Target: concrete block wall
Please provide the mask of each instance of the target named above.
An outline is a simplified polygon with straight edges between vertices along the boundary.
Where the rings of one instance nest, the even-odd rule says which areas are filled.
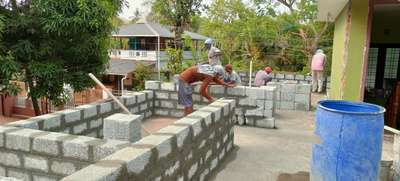
[[[83,177],[87,180],[99,181],[130,180],[143,180],[156,181],[163,180],[186,181],[199,181],[208,180],[225,157],[231,152],[234,147],[234,133],[233,129],[235,121],[235,108],[236,104],[235,100],[219,100],[177,121],[173,124],[160,130],[156,133],[150,136],[144,138],[130,146],[122,149],[107,157],[63,179],[63,181],[80,181]]]
[[[284,110],[310,111],[311,107],[311,86],[310,84],[306,84],[298,83],[290,81],[285,81],[283,82],[270,82],[266,85],[269,86],[275,87],[277,88],[276,99],[275,103],[277,109]]]
[[[300,84],[311,84],[312,82],[312,77],[308,75],[304,75],[293,73],[272,73],[271,76],[273,78],[272,82],[276,82],[293,81]],[[248,86],[249,80],[249,73],[247,72],[240,72],[239,74],[241,78],[242,82],[242,85]],[[330,76],[324,78],[324,85],[328,90],[330,87]],[[257,73],[253,73],[252,78],[252,79],[254,83],[255,74]]]
[[[0,126],[0,176],[12,177],[26,181],[53,181],[58,180],[102,159],[118,150],[131,145],[130,142],[111,140],[106,140],[83,136],[78,136],[62,133],[57,133],[31,129],[5,126]]]
[[[270,87],[254,88],[239,86],[232,88],[228,88],[217,85],[213,85],[208,87],[208,92],[215,98],[223,98],[234,99],[236,102],[236,109],[235,116],[237,116],[239,122],[244,122],[244,120],[252,120],[248,121],[249,125],[258,127],[273,128],[275,127],[275,122],[274,118],[275,110],[276,88],[271,86]],[[171,82],[147,81],[145,85],[146,89],[154,91],[155,98],[154,101],[154,115],[166,116],[181,117],[184,117],[183,107],[178,104],[178,84]],[[208,101],[199,94],[200,85],[195,85],[194,88],[193,98],[194,104],[194,109],[197,110],[207,105]]]
[[[115,102],[108,100],[109,101],[84,105],[78,107],[36,117],[7,124],[7,126],[19,127],[54,132],[61,132],[76,135],[82,135],[99,138],[103,137],[103,122],[106,117],[116,113],[122,112],[122,110]],[[133,113],[141,115],[146,118],[147,118],[153,115],[153,101],[154,95],[153,91],[143,91],[128,94],[119,98],[124,105]]]

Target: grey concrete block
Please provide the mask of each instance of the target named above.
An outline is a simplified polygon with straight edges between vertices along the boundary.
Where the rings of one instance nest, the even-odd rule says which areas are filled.
[[[280,79],[285,79],[285,75],[280,73],[276,74],[275,73],[275,78]]]
[[[94,161],[98,161],[105,158],[106,157],[121,149],[130,145],[131,143],[127,141],[111,140],[105,140],[107,141],[103,144],[97,145],[93,145],[93,151]]]
[[[304,111],[309,111],[310,109],[310,104],[299,103],[295,103],[295,110]]]
[[[75,108],[78,109],[83,110],[84,119],[86,119],[97,115],[97,105],[85,104],[87,105],[82,105]]]
[[[266,119],[262,119],[256,120],[255,126],[257,127],[264,128],[275,128],[275,118],[264,118]]]
[[[136,97],[133,95],[122,95],[120,99],[122,99],[124,103],[128,106],[133,105],[136,103]]]
[[[280,104],[280,109],[285,110],[294,110],[295,108],[295,103],[293,102],[281,101]]]
[[[212,120],[213,122],[212,117],[212,113],[208,112],[198,111],[196,111],[186,116],[187,117],[192,118],[190,117],[197,118],[202,118],[208,127],[210,124],[211,126]]]
[[[66,175],[70,175],[74,173],[77,169],[73,163],[61,161],[53,161],[51,164],[51,171],[57,174]]]
[[[103,131],[105,139],[114,139],[124,141],[135,142],[141,139],[141,122],[143,118],[142,116],[138,115],[137,115],[115,114],[114,115],[107,117],[104,121]]]
[[[6,177],[0,176],[0,181],[23,181],[23,180],[11,177]]]
[[[88,161],[89,159],[89,145],[87,142],[98,140],[97,139],[89,137],[87,137],[79,136],[74,139],[64,141],[62,146],[63,148],[63,156],[69,158],[73,158],[85,161]]]
[[[56,113],[52,113],[54,114],[47,114],[35,117],[36,119],[40,119],[43,120],[43,128],[46,130],[53,129],[51,128],[56,128],[61,126],[61,115]]]
[[[33,135],[43,133],[43,131],[27,129],[22,129],[24,130],[20,130],[12,132],[6,134],[6,148],[13,150],[24,151],[29,152],[30,150],[30,139],[31,139]]]
[[[264,99],[265,99],[265,94],[264,90],[260,88],[253,87],[251,88],[246,88],[246,95],[251,98]]]
[[[169,99],[169,94],[165,92],[155,92],[155,98],[158,99]]]
[[[34,179],[31,181],[55,181],[59,180],[57,178],[40,175],[37,175],[33,174],[32,178]]]
[[[294,80],[295,79],[295,75],[293,74],[286,74],[285,77],[285,79],[290,80]]]
[[[311,94],[311,85],[309,84],[297,84],[296,87],[296,93],[301,94]]]
[[[115,153],[104,159],[104,161],[111,160],[118,160],[122,161],[126,164],[127,170],[129,174],[137,174],[141,173],[144,169],[150,162],[150,158],[152,154],[151,149],[147,148],[136,148],[128,147],[118,151]]]
[[[296,94],[295,97],[295,102],[298,103],[306,104],[310,104],[311,100],[311,95],[309,94]]]
[[[162,100],[161,102],[160,100],[160,107],[165,108],[173,108],[177,107],[175,106],[173,101]]]
[[[147,98],[148,101],[150,98],[150,100],[154,98],[154,91],[144,90],[146,91],[141,91],[146,94]]]
[[[138,103],[142,103],[146,101],[146,93],[140,92],[134,92],[136,93],[132,93],[136,96],[137,102]]]
[[[292,92],[282,92],[281,95],[281,101],[294,102],[295,100],[296,94]]]
[[[256,99],[247,97],[245,98],[238,99],[240,100],[238,102],[239,106],[256,106]]]
[[[153,145],[156,149],[158,153],[158,157],[159,159],[168,155],[172,151],[172,147],[171,143],[173,138],[171,135],[151,135],[146,137],[145,137],[134,144],[141,145]]]
[[[245,96],[246,94],[246,87],[242,86],[238,86],[231,88],[227,88],[227,94],[230,96]]]
[[[175,91],[177,90],[176,85],[175,83],[169,82],[164,82],[162,83],[161,84],[161,90],[170,91]]]
[[[145,84],[145,89],[148,90],[159,90],[160,88],[160,83],[161,85],[160,81],[146,81]]]
[[[86,129],[87,131],[87,125],[86,123],[82,123],[82,124],[77,125],[73,127],[73,134],[80,134],[84,132]]]
[[[68,110],[64,110],[56,113],[60,113],[65,115],[65,123],[70,123],[75,122],[81,120],[81,110],[71,109],[66,109]]]
[[[3,176],[7,175],[6,174],[6,168],[2,166],[0,166],[0,177]]]
[[[30,169],[43,171],[41,172],[48,172],[49,170],[48,164],[48,160],[44,157],[34,156],[25,156],[24,159],[24,164],[25,168]]]
[[[11,177],[25,181],[30,181],[30,175],[28,173],[21,170],[11,169],[9,169],[8,172],[8,176]]]
[[[21,167],[21,161],[17,154],[9,152],[0,152],[0,162],[2,165],[16,167]]]
[[[178,99],[178,94],[176,93],[171,93],[170,95],[170,99],[173,100],[177,101]]]
[[[213,85],[209,87],[209,90],[211,94],[225,94],[225,92],[226,88],[224,86],[218,85]]]
[[[17,121],[10,123],[6,124],[6,126],[9,126],[18,127],[32,129],[39,129],[39,122],[42,120],[35,118],[29,118],[31,119]]]
[[[48,134],[40,136],[34,138],[32,143],[33,143],[32,149],[36,152],[41,153],[48,155],[56,156],[60,154],[58,148],[58,142],[62,142],[60,140],[61,137],[65,137],[66,135],[67,134],[55,133],[51,133],[49,134]]]
[[[220,120],[223,113],[222,111],[224,111],[220,108],[216,107],[205,106],[207,107],[204,107],[200,109],[199,110],[199,111],[206,112],[211,112],[214,116],[214,120],[216,121]]]
[[[306,75],[305,80],[310,81],[312,81],[312,76],[307,76]]]
[[[296,74],[295,79],[298,80],[305,80],[305,76],[304,75]]]
[[[296,92],[296,84],[290,84],[292,83],[288,84],[290,83],[285,83],[281,85],[281,92],[285,92],[294,93]]]
[[[253,116],[260,117],[264,117],[264,109],[262,108],[258,108],[260,109],[247,110],[245,114],[246,117],[255,117]]]
[[[69,176],[62,179],[61,181],[77,181],[82,180],[83,177],[85,179],[83,180],[92,181],[114,181],[119,179],[123,168],[123,164],[119,162],[113,161],[100,161],[100,162],[90,165],[87,167]]]
[[[166,116],[170,115],[169,112],[169,110],[167,109],[162,109],[158,108],[153,111],[155,111],[154,114],[157,115],[162,116]]]
[[[232,103],[233,102],[227,103],[229,102],[216,101],[212,103],[208,106],[217,107],[222,107],[223,109],[223,115],[226,116],[230,113],[231,109],[230,107]]]
[[[182,148],[185,140],[188,138],[190,131],[190,127],[186,126],[180,126],[170,125],[172,126],[168,126],[158,131],[158,133],[163,133],[174,134],[176,136],[177,140],[177,142],[178,148]]]
[[[101,114],[108,113],[112,111],[112,102],[104,102],[106,103],[101,103],[100,106],[100,112]]]
[[[200,119],[184,117],[184,118],[181,119],[176,121],[174,124],[182,124],[191,126],[191,127],[193,131],[194,136],[198,136],[202,131],[201,121]]]
[[[103,119],[101,118],[97,119],[95,119],[91,121],[90,122],[90,126],[91,130],[93,128],[98,128],[102,126],[103,124]]]
[[[144,111],[148,109],[148,105],[145,101],[144,103],[140,104],[139,110],[142,111]]]
[[[170,116],[180,118],[180,117],[184,117],[185,115],[184,111],[180,110],[171,110],[170,112]]]

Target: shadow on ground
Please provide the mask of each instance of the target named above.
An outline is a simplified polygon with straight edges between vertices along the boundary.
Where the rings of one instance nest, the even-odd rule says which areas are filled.
[[[309,172],[298,172],[294,174],[283,173],[279,175],[276,181],[308,181],[310,180],[310,176]]]

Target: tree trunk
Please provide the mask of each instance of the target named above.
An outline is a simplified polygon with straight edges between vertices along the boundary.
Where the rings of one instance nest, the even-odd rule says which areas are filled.
[[[30,94],[30,95],[32,102],[33,107],[35,112],[36,117],[37,116],[41,115],[41,112],[39,104],[38,99],[34,94]],[[34,86],[33,81],[29,74],[27,72],[27,78],[28,86],[31,92],[34,88]]]

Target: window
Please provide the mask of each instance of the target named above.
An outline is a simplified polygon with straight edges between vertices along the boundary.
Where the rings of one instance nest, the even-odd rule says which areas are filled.
[[[386,79],[396,79],[397,77],[397,73],[398,65],[400,58],[399,59],[400,53],[400,48],[388,48],[387,50],[386,57],[384,77]]]
[[[378,57],[379,48],[370,48],[369,51],[368,65],[366,81],[366,88],[372,89],[375,88],[376,74],[377,67]]]

